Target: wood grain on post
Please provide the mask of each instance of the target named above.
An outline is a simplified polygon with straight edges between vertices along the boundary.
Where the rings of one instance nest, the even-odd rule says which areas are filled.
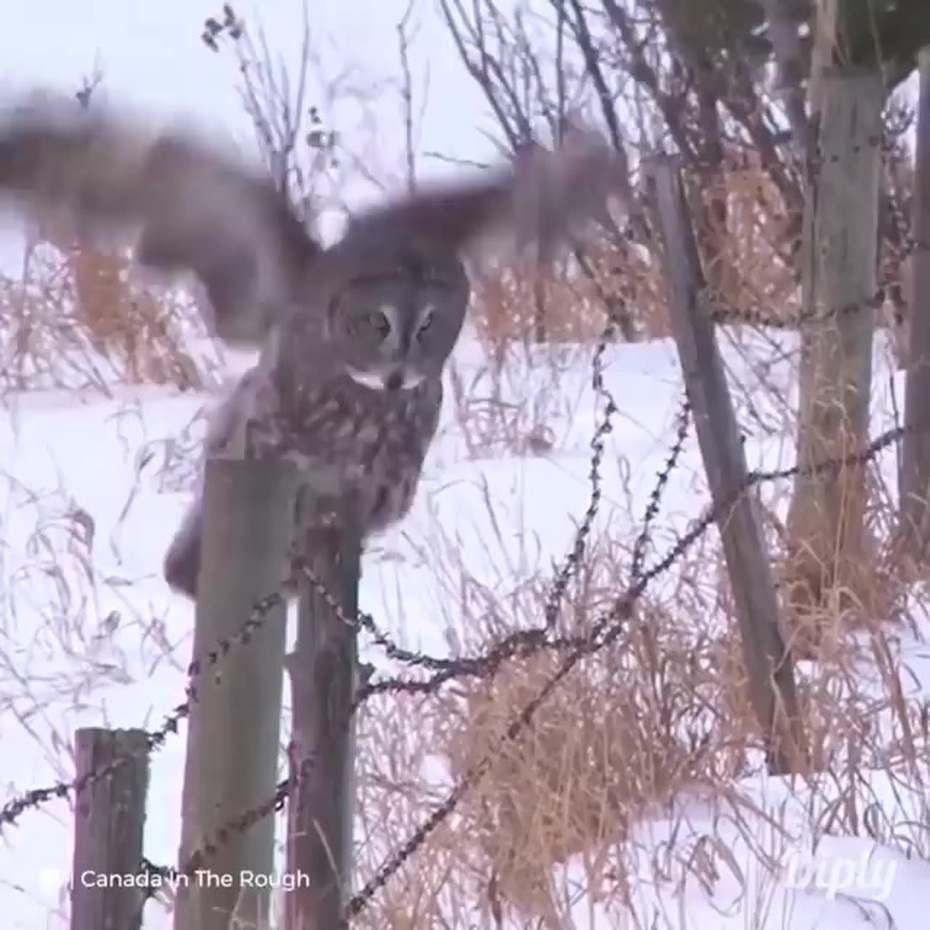
[[[820,75],[819,154],[805,206],[802,251],[802,297],[806,321],[801,331],[800,382],[797,459],[802,468],[797,475],[786,522],[794,551],[785,582],[793,614],[801,619],[795,649],[803,650],[805,636],[810,640],[808,653],[815,656],[820,637],[817,622],[838,600],[842,608],[868,604],[875,591],[875,555],[868,549],[865,525],[867,486],[865,469],[858,464],[828,472],[816,471],[811,466],[856,454],[867,444],[876,306],[878,219],[884,86],[880,72],[855,67],[829,67]]]
[[[206,465],[202,551],[194,636],[194,655],[200,659],[232,640],[233,646],[215,667],[206,666],[194,683],[196,694],[189,719],[183,792],[180,860],[182,864],[228,824],[272,798],[277,781],[287,610],[282,604],[271,609],[245,643],[234,641],[253,613],[253,604],[280,589],[287,572],[286,552],[294,529],[296,474],[287,464],[214,459]],[[174,930],[225,930],[268,926],[271,888],[266,884],[274,875],[274,817],[266,817],[244,830],[234,829],[192,877],[178,884]]]
[[[348,720],[357,685],[357,638],[355,625],[346,623],[307,578],[302,581],[295,649],[286,657],[292,696],[291,774],[297,783],[288,803],[287,869],[294,887],[287,896],[287,930],[329,930],[341,926],[341,913],[350,889],[354,806],[354,721]],[[314,530],[306,533],[304,555],[313,574],[325,587],[346,618],[354,619],[357,614],[361,543],[348,518],[340,528]],[[304,513],[313,509],[313,500],[308,498]]]
[[[806,755],[796,696],[792,664],[779,630],[779,606],[764,540],[752,496],[744,491],[748,474],[738,426],[710,318],[701,300],[704,279],[677,169],[669,156],[651,157],[648,168],[664,250],[664,269],[673,331],[694,416],[698,440],[713,501],[738,618],[749,679],[750,696],[766,740],[770,769],[779,772],[797,771],[806,767]]]
[[[111,773],[87,784],[76,792],[70,928],[74,930],[129,930],[140,925],[143,900],[142,891],[131,881],[141,870],[146,797],[149,778],[147,734],[142,730],[110,730],[98,728],[86,728],[75,731],[75,748],[78,782],[120,759],[126,760]]]
[[[912,227],[916,247],[912,257],[910,304],[910,345],[906,379],[904,423],[908,431],[904,436],[902,452],[902,473],[900,495],[901,520],[907,556],[926,574],[930,552],[930,413],[930,47],[925,47],[919,55],[920,73]]]

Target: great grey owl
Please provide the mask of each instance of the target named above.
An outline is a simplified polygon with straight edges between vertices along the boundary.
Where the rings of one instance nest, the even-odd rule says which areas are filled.
[[[441,376],[463,322],[471,291],[462,260],[469,249],[502,232],[518,247],[532,243],[543,248],[565,237],[572,223],[602,209],[610,193],[620,191],[624,182],[613,152],[596,133],[574,128],[555,152],[534,145],[511,163],[464,180],[426,187],[354,218],[342,239],[325,249],[314,240],[283,196],[260,169],[236,160],[188,130],[172,129],[146,135],[141,123],[124,114],[82,109],[35,95],[11,110],[0,124],[0,195],[15,209],[68,222],[75,233],[90,237],[135,232],[137,264],[166,273],[193,272],[206,292],[212,331],[230,346],[261,348],[260,358],[213,413],[206,443],[207,455],[288,458],[306,474],[323,469],[338,476],[338,493],[352,500],[363,536],[402,520],[411,507],[427,450],[436,432],[443,395]],[[166,555],[163,572],[172,589],[195,598],[200,564],[201,496],[199,491]]]

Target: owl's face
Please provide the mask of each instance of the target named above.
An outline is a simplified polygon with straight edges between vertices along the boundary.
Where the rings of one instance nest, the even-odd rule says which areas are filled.
[[[328,288],[326,349],[352,380],[370,390],[395,392],[413,389],[425,379],[439,377],[460,333],[469,297],[469,287],[463,264],[456,258],[427,257],[419,252],[383,256],[368,256],[358,272],[342,272],[334,275]]]

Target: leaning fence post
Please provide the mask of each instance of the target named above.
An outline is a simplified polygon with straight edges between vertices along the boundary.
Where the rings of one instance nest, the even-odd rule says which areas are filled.
[[[331,930],[341,925],[341,913],[350,889],[354,806],[354,719],[349,719],[357,685],[357,632],[354,622],[357,613],[361,542],[348,506],[337,526],[303,532],[303,555],[307,569],[301,580],[297,635],[293,651],[286,657],[292,697],[291,778],[295,780],[288,806],[287,870],[294,887],[286,898],[286,930]],[[301,507],[302,525],[308,525],[322,486],[307,490]]]
[[[254,615],[254,603],[280,589],[287,572],[286,553],[294,529],[295,471],[285,463],[211,459],[206,464],[202,544],[193,651],[205,667],[193,683],[196,691],[189,718],[183,791],[180,863],[185,864],[194,852],[204,852],[204,843],[217,843],[191,876],[178,882],[174,930],[228,930],[229,926],[268,927],[270,889],[267,884],[274,870],[274,818],[269,815],[242,829],[234,821],[266,803],[274,795],[277,779],[287,609],[282,601],[267,611],[245,641],[236,644],[237,635]],[[214,668],[204,656],[225,652],[230,641],[234,645]]]
[[[124,878],[139,875],[142,861],[146,797],[149,777],[147,733],[143,730],[109,730],[101,728],[82,728],[75,732],[76,777],[80,787],[76,793],[70,927],[74,930],[120,930],[140,925],[143,896],[140,889]],[[125,760],[109,774],[89,781],[89,776],[118,761]]]
[[[707,306],[702,305],[703,274],[678,172],[670,156],[653,156],[647,168],[663,245],[663,257],[671,320],[723,546],[739,624],[748,676],[750,697],[764,734],[770,770],[782,773],[807,768],[805,744],[797,702],[792,662],[778,626],[779,606],[761,528],[751,496],[745,490],[748,474],[741,438]]]

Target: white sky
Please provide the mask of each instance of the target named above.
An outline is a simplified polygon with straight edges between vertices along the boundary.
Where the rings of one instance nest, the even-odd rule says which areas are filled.
[[[20,0],[5,12],[0,38],[0,86],[4,91],[46,86],[71,93],[99,65],[108,99],[166,119],[177,116],[214,123],[240,141],[250,141],[250,129],[237,95],[237,77],[232,52],[211,53],[199,40],[206,16],[220,17],[223,0],[157,0],[151,3],[128,0],[93,0],[87,5],[68,0]],[[388,182],[402,178],[404,141],[398,84],[401,74],[397,30],[409,0],[307,0],[312,11],[312,45],[322,60],[324,81],[349,71],[348,84],[355,88],[377,89],[366,128],[354,123],[353,113],[334,113],[334,122],[353,150],[371,153],[373,174]],[[418,148],[422,151],[438,151],[453,158],[488,159],[489,145],[478,129],[486,111],[479,92],[465,74],[433,0],[414,0],[411,22],[416,31],[410,54],[417,111],[423,111]],[[233,6],[246,23],[263,29],[274,52],[296,66],[303,23],[302,0],[255,0]],[[419,161],[420,177],[447,170],[439,161]],[[351,202],[358,199],[360,188],[346,193]]]
[[[205,18],[220,15],[223,0],[91,0],[87,4],[68,0],[15,0],[4,14],[0,40],[0,91],[45,85],[71,93],[98,66],[109,99],[164,118],[182,117],[213,125],[242,143],[251,143],[251,129],[237,95],[237,73],[232,52],[211,53],[199,40]],[[417,141],[419,178],[450,170],[449,164],[421,157],[424,152],[440,152],[448,158],[484,161],[493,159],[493,150],[483,130],[494,133],[495,127],[478,88],[465,72],[438,9],[438,0],[305,0],[312,12],[312,46],[320,58],[324,82],[347,73],[343,87],[362,91],[370,102],[364,123],[351,105],[327,113],[323,93],[310,91],[354,155],[363,155],[370,172],[383,183],[398,185],[403,179],[404,147],[397,26],[412,1],[411,23],[416,33],[410,52],[416,110],[421,117]],[[303,25],[303,0],[246,0],[232,5],[254,30],[263,29],[274,52],[296,68]],[[371,198],[375,191],[365,183],[343,184],[338,193],[351,205]],[[521,0],[502,0],[503,9]],[[328,222],[323,227],[327,235],[334,229]]]

